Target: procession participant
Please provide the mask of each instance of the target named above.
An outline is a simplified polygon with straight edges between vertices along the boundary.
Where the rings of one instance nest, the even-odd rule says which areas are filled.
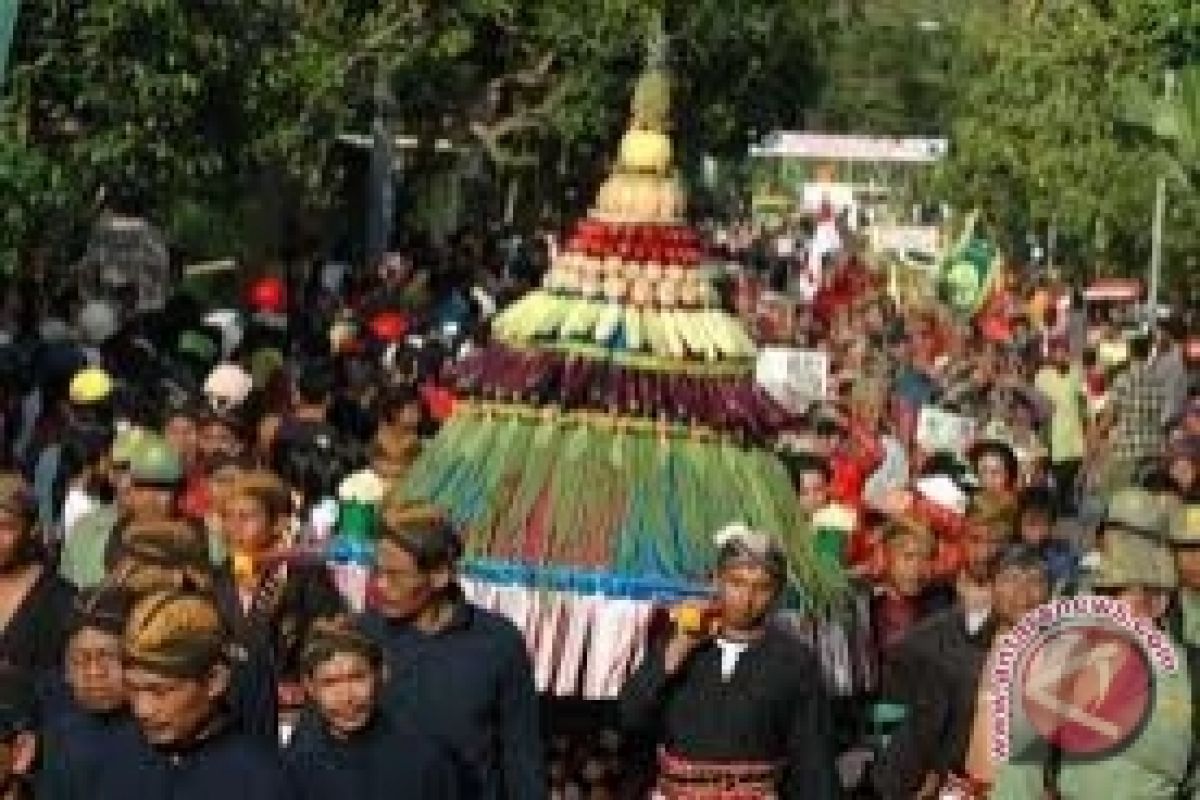
[[[65,641],[64,621],[71,606],[73,594],[71,587],[56,574],[46,559],[36,533],[34,500],[28,486],[20,475],[0,472],[0,663],[38,672],[55,669],[60,665]]]
[[[332,615],[344,610],[341,598],[324,563],[287,558],[292,517],[292,499],[289,491],[275,475],[264,471],[246,471],[235,478],[225,501],[223,531],[232,554],[233,576],[238,602],[227,611],[244,644],[264,649],[275,666],[285,706],[299,702],[297,689],[301,675],[299,655],[310,625],[319,617]]]
[[[1193,718],[1196,706],[1197,655],[1193,649],[1179,647],[1171,631],[1158,628],[1178,660],[1176,669],[1165,669],[1149,658],[1150,685],[1140,688],[1148,693],[1147,717],[1134,729],[1130,740],[1100,758],[1074,755],[1059,747],[1036,747],[1011,757],[998,771],[991,800],[1020,800],[1049,797],[1058,800],[1082,800],[1099,797],[1163,800],[1194,796],[1195,739]],[[1137,620],[1161,626],[1169,609],[1177,583],[1175,567],[1164,538],[1164,507],[1160,498],[1143,489],[1122,489],[1112,495],[1108,517],[1101,534],[1095,566],[1087,579],[1092,591],[1119,599]],[[1095,676],[1084,675],[1075,688],[1089,693],[1078,701],[1094,716],[1115,720],[1131,702],[1131,690],[1137,692],[1140,656],[1119,648]]]
[[[1156,329],[1157,339],[1155,343],[1152,369],[1162,387],[1164,400],[1162,422],[1164,426],[1171,424],[1182,414],[1187,400],[1189,379],[1183,340],[1186,329],[1178,317],[1172,317],[1161,322]]]
[[[1079,555],[1069,541],[1055,535],[1056,513],[1056,500],[1053,494],[1044,488],[1032,487],[1022,491],[1019,500],[1016,532],[1018,540],[1036,549],[1046,563],[1053,594],[1068,593],[1076,585],[1079,575]]]
[[[118,432],[113,441],[108,460],[108,480],[113,490],[112,502],[93,509],[81,517],[67,532],[60,555],[59,572],[62,577],[77,588],[93,587],[101,583],[105,576],[104,552],[110,534],[119,519],[131,512],[132,483],[130,473],[130,464],[135,451],[148,435],[144,429],[134,427]]]
[[[280,465],[286,461],[288,449],[324,440],[335,441],[339,438],[337,431],[329,421],[329,412],[333,399],[336,377],[332,363],[327,359],[311,359],[295,365],[292,381],[292,411],[279,419],[268,433],[271,457],[270,464],[280,473]]]
[[[996,502],[1005,501],[1010,503],[1014,501],[1019,477],[1019,462],[1011,446],[1006,442],[995,440],[984,440],[975,444],[969,451],[969,460],[978,478],[980,495],[989,496]]]
[[[1176,496],[1186,502],[1200,501],[1200,436],[1191,436],[1181,434],[1167,445],[1165,456],[1165,478],[1171,492]]]
[[[147,435],[131,447],[128,471],[128,486],[124,488],[119,515],[110,526],[102,526],[103,517],[96,525],[69,538],[64,556],[73,580],[82,588],[96,585],[104,579],[118,554],[126,529],[139,524],[181,520],[179,498],[183,483],[183,467],[178,455],[162,438],[155,435]],[[223,546],[218,537],[211,536],[206,539],[212,563],[221,563],[225,558]],[[121,476],[119,482],[127,479]]]
[[[923,619],[953,603],[953,595],[942,586],[930,585],[930,572],[936,547],[934,538],[927,528],[913,521],[905,520],[888,524],[884,530],[885,572],[872,593],[871,617],[875,641],[881,655],[885,655],[903,640],[910,630]]]
[[[126,800],[132,796],[146,800],[208,800],[215,797],[231,800],[283,800],[295,797],[277,755],[260,742],[238,731],[230,722],[224,701],[230,685],[230,655],[227,651],[226,632],[216,608],[205,596],[184,592],[160,592],[145,597],[132,609],[123,634],[123,653],[128,701],[137,728],[114,735],[107,745],[104,758],[82,765],[66,765],[64,800]]]
[[[1083,375],[1078,365],[1073,363],[1068,343],[1062,339],[1051,340],[1048,363],[1037,373],[1033,386],[1051,403],[1052,413],[1049,425],[1050,456],[1057,494],[1058,511],[1065,515],[1074,512],[1073,494],[1085,452],[1086,393]]]
[[[1179,590],[1168,621],[1169,628],[1176,640],[1191,648],[1200,648],[1200,504],[1180,504],[1172,510],[1167,527],[1167,541],[1172,550],[1179,582]]]
[[[196,591],[211,595],[231,636],[231,643],[243,655],[233,664],[230,706],[240,731],[273,743],[278,740],[277,669],[272,651],[242,626],[243,615],[234,579],[226,565],[212,565],[208,538],[204,531],[191,521],[175,519],[131,523],[124,529],[121,540],[111,553],[109,584],[126,592],[135,600],[150,594],[166,591]]]
[[[1160,455],[1163,442],[1162,420],[1165,404],[1163,388],[1153,373],[1149,363],[1150,343],[1146,337],[1140,335],[1129,342],[1130,364],[1114,381],[1110,403],[1102,428],[1107,431],[1108,455],[1110,465],[1107,480],[1108,487],[1119,487],[1134,481],[1141,469]]]
[[[971,613],[986,615],[991,603],[991,568],[993,560],[1002,548],[1013,540],[1013,530],[1015,507],[996,495],[977,495],[972,499],[965,523],[962,544],[963,561],[954,581],[954,588],[958,596],[958,602]]]
[[[30,786],[38,751],[38,738],[33,686],[29,676],[9,665],[0,666],[0,800],[31,800],[35,795]]]
[[[67,771],[56,767],[61,761],[81,766],[103,757],[109,741],[128,722],[122,658],[121,639],[129,604],[127,595],[118,589],[86,590],[78,595],[68,625],[69,635],[63,672],[54,676],[41,687],[41,769],[38,776],[38,795],[53,798],[66,790],[60,785]]]
[[[391,505],[385,509],[377,556],[377,594],[375,608],[364,615],[364,630],[382,646],[389,677],[382,705],[389,712],[412,720],[452,754],[461,769],[463,795],[482,800],[535,800],[546,797],[547,785],[539,726],[538,704],[529,655],[522,635],[511,622],[467,601],[456,577],[461,545],[458,536],[438,509],[430,506]]]
[[[768,622],[784,585],[788,565],[777,541],[768,534],[732,524],[717,535],[716,597],[712,625],[680,618],[668,641],[653,644],[620,695],[621,718],[627,731],[646,736],[660,747],[657,796],[669,800],[704,800],[734,795],[747,798],[832,798],[835,794],[829,704],[816,660],[803,643]]]
[[[968,798],[985,797],[996,767],[991,756],[992,703],[988,664],[1002,635],[1049,596],[1046,570],[1037,552],[1022,544],[1008,544],[990,563],[991,606],[981,615],[960,606],[935,615],[916,626],[895,653],[894,662],[902,692],[899,698],[909,709],[872,771],[872,783],[884,800],[936,797],[941,788],[956,787]]]
[[[384,680],[383,655],[379,645],[347,619],[334,617],[319,619],[310,629],[301,659],[310,708],[285,750],[285,762],[300,800],[335,800],[342,798],[377,800],[395,797],[399,790],[414,800],[453,800],[461,796],[454,762],[428,736],[405,719],[382,709],[380,696]]]

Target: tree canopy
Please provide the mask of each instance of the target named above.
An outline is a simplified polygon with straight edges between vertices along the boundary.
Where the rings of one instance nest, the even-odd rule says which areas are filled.
[[[1182,78],[1174,116],[1157,104],[1164,70],[1200,61],[1200,5],[1179,0],[742,0],[457,0],[248,0],[190,3],[161,0],[43,0],[21,5],[0,112],[0,194],[6,199],[0,253],[25,254],[50,247],[56,259],[70,258],[89,222],[104,208],[125,208],[151,216],[187,254],[278,256],[302,231],[321,230],[343,187],[337,135],[368,132],[379,108],[393,133],[413,136],[420,146],[405,160],[410,173],[446,168],[431,146],[440,138],[453,143],[457,167],[477,176],[484,213],[498,215],[506,187],[523,185],[523,206],[582,204],[605,169],[622,128],[651,18],[661,15],[670,38],[670,63],[676,82],[674,120],[685,169],[707,154],[741,158],[749,141],[775,128],[813,127],[842,132],[949,135],[953,151],[929,188],[938,200],[983,208],[997,233],[1057,230],[1066,258],[1078,264],[1144,264],[1155,175],[1195,175],[1194,105],[1195,77]],[[1184,264],[1198,252],[1195,191],[1178,181],[1172,183],[1167,264]]]

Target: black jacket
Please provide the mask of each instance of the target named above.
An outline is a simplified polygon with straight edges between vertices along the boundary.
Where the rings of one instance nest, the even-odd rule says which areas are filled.
[[[548,794],[539,717],[540,713],[529,655],[522,635],[509,620],[472,605],[460,596],[451,624],[442,632],[429,636],[406,624],[369,612],[362,620],[363,627],[383,647],[388,673],[382,704],[386,712],[411,721],[453,757],[465,795],[478,800],[539,800]]]
[[[457,775],[449,755],[438,748],[431,738],[410,725],[381,712],[366,729],[346,740],[335,739],[313,711],[305,711],[284,755],[287,768],[301,800],[338,800],[343,797],[361,800],[389,800],[398,796],[398,791],[411,800],[454,800],[468,797],[459,791]]]
[[[741,655],[731,676],[722,678],[720,650],[712,642],[698,648],[673,677],[664,672],[664,643],[652,646],[637,671],[625,685],[619,702],[623,727],[629,733],[649,739],[678,756],[699,761],[748,762],[778,762],[784,765],[780,798],[818,800],[835,796],[830,709],[818,662],[806,645],[782,630],[771,629]]]
[[[977,632],[969,632],[964,611],[957,607],[936,614],[916,626],[897,648],[892,660],[893,697],[907,707],[908,715],[893,734],[888,746],[872,769],[872,782],[883,799],[909,800],[920,789],[929,773],[941,774],[960,770],[965,758],[974,717],[979,687],[995,628],[988,619]]]

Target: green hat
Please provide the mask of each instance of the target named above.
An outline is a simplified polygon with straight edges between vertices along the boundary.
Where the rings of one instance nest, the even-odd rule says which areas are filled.
[[[1125,528],[1153,538],[1160,538],[1165,534],[1166,510],[1163,499],[1158,495],[1144,489],[1131,487],[1117,490],[1110,499],[1107,516],[1106,527],[1114,527]]]
[[[1179,546],[1200,546],[1200,505],[1192,504],[1179,505],[1171,514],[1167,528],[1167,538],[1171,544]]]
[[[135,484],[169,487],[177,486],[183,480],[183,467],[179,454],[161,437],[147,436],[140,447],[135,449],[129,463],[131,476]]]
[[[1118,490],[1111,498],[1107,520],[1103,528],[1102,545],[1098,560],[1092,572],[1090,583],[1097,588],[1120,588],[1143,586],[1165,589],[1175,589],[1178,580],[1174,560],[1166,540],[1164,505],[1159,496],[1140,488]]]
[[[1177,574],[1172,553],[1164,541],[1135,531],[1119,528],[1105,530],[1102,550],[1093,568],[1089,583],[1094,587],[1115,589],[1142,586],[1173,590],[1177,585]]]
[[[148,434],[145,429],[138,427],[129,427],[120,430],[114,438],[111,448],[110,455],[111,461],[117,464],[127,465],[132,462],[134,454],[148,438]]]

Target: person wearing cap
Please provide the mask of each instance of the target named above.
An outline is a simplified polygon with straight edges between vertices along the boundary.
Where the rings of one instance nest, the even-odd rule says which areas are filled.
[[[34,796],[30,783],[33,777],[38,751],[39,738],[37,730],[36,707],[34,700],[34,685],[28,674],[10,665],[0,665],[0,800],[31,800]]]
[[[445,746],[460,765],[464,796],[486,800],[536,800],[547,796],[547,781],[541,744],[538,703],[530,658],[523,636],[509,620],[468,602],[456,578],[461,546],[458,535],[435,506],[392,503],[383,509],[380,541],[377,546],[375,607],[363,616],[363,629],[382,646],[389,675],[382,706],[390,713],[407,717]]]
[[[64,558],[65,569],[75,585],[82,588],[96,585],[106,577],[121,542],[124,530],[132,525],[175,521],[181,519],[178,509],[178,499],[183,480],[183,465],[177,453],[159,436],[147,434],[129,448],[127,478],[121,475],[120,480],[129,482],[118,508],[118,516],[110,528],[96,527],[69,537]],[[221,563],[225,556],[221,542],[215,537],[208,538],[212,563]]]
[[[44,683],[39,692],[41,701],[42,765],[38,777],[38,796],[55,797],[65,791],[61,785],[69,771],[66,764],[79,768],[103,757],[110,739],[121,734],[128,722],[121,643],[121,637],[129,607],[128,596],[120,590],[106,588],[82,592],[77,597],[68,625],[69,634],[63,671]]]
[[[1048,363],[1039,370],[1034,381],[1034,388],[1048,400],[1052,410],[1049,427],[1050,458],[1058,495],[1059,513],[1068,514],[1073,510],[1072,494],[1085,453],[1085,423],[1086,397],[1083,376],[1078,364],[1073,363],[1069,345],[1065,339],[1055,339],[1050,342]]]
[[[89,764],[68,766],[63,797],[93,800],[212,800],[292,800],[295,796],[276,751],[241,732],[231,721],[226,706],[234,657],[218,610],[208,597],[183,591],[167,591],[147,595],[132,608],[122,633],[122,653],[128,702],[136,729],[111,738],[101,759]]]
[[[0,608],[5,609],[0,621],[0,662],[39,673],[57,668],[61,662],[65,639],[64,622],[72,603],[73,591],[53,570],[37,537],[33,499],[25,480],[14,473],[0,473]]]
[[[1155,657],[1147,658],[1152,682],[1147,716],[1127,742],[1103,757],[1075,758],[1071,753],[1039,745],[1012,756],[998,772],[991,800],[1021,800],[1048,796],[1065,800],[1088,800],[1099,797],[1157,800],[1196,796],[1194,770],[1198,753],[1193,716],[1197,707],[1198,658],[1195,649],[1180,647],[1169,630],[1162,627],[1179,581],[1166,539],[1165,507],[1161,498],[1142,488],[1125,488],[1114,492],[1086,580],[1092,593],[1121,600],[1135,619],[1157,630],[1176,657],[1176,669],[1162,668]],[[1105,665],[1103,679],[1088,703],[1089,711],[1098,718],[1117,719],[1131,699],[1121,688],[1139,680],[1138,656],[1120,649]]]
[[[289,741],[284,758],[301,800],[391,800],[402,787],[404,797],[414,800],[452,800],[468,796],[460,792],[455,764],[428,734],[381,706],[381,691],[384,683],[383,654],[379,645],[346,617],[331,617],[319,619],[310,629],[302,656],[310,711]]]
[[[996,552],[987,565],[991,602],[985,614],[979,617],[960,606],[933,615],[917,625],[894,651],[892,661],[897,699],[907,707],[907,713],[871,770],[871,783],[883,800],[905,800],[938,796],[985,797],[997,765],[992,761],[991,744],[992,709],[991,682],[985,678],[1002,637],[1027,613],[1050,597],[1044,562],[1033,548],[1012,542]],[[937,795],[953,787],[965,793],[958,795]]]
[[[1177,505],[1171,510],[1167,525],[1167,540],[1174,558],[1179,584],[1179,589],[1175,604],[1171,610],[1168,625],[1177,640],[1191,648],[1200,648],[1200,504],[1186,503]]]
[[[788,564],[775,536],[734,523],[718,532],[713,606],[700,613],[676,613],[674,628],[666,640],[652,643],[639,667],[623,687],[618,704],[623,730],[658,747],[657,791],[664,797],[711,797],[723,790],[744,798],[834,798],[831,707],[816,657],[801,641],[770,621],[786,582]]]

